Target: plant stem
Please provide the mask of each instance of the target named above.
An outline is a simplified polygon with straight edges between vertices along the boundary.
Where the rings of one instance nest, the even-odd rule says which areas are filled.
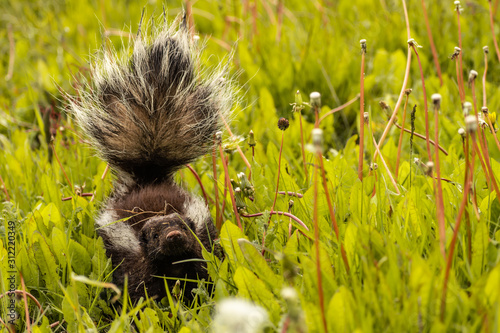
[[[326,178],[326,174],[324,166],[323,158],[321,152],[318,152],[318,159],[320,163],[322,182],[326,197],[330,215],[332,220],[332,222],[337,239],[340,245],[341,254],[346,270],[349,275],[350,269],[345,249],[339,235],[339,230],[332,203],[327,184]]]
[[[314,167],[314,173],[313,177],[314,189],[313,217],[314,225],[314,241],[316,256],[316,268],[318,288],[319,303],[320,307],[321,316],[324,332],[328,333],[325,313],[324,300],[322,281],[320,258],[319,235],[318,207],[318,163],[316,163]]]
[[[376,154],[378,152],[380,156],[382,162],[391,181],[391,182],[393,185],[397,194],[400,195],[400,191],[399,190],[396,182],[393,177],[391,172],[386,163],[379,149],[379,147],[374,137],[372,132],[372,139],[376,150]]]
[[[275,194],[273,202],[271,209],[271,211],[274,211],[275,206],[277,198],[279,186],[280,172],[281,162],[281,158],[283,146],[284,136],[284,131],[282,131],[281,143],[280,147],[278,163],[277,182],[276,187]],[[270,217],[268,222],[269,223],[270,221]]]
[[[461,50],[459,56],[459,78],[458,85],[459,83],[459,88],[462,92],[462,96],[463,100],[461,101],[462,105],[465,100],[465,93],[463,75],[462,54],[463,53],[462,44],[461,28],[460,19],[460,11],[458,7],[456,11],[457,13],[457,27],[458,33],[459,47]]]
[[[363,179],[363,171],[364,149],[364,78],[365,56],[366,48],[362,48],[361,55],[361,59],[360,82],[360,111],[359,118],[360,116],[359,143],[359,148],[358,169],[358,178],[361,182]]]
[[[424,1],[424,0],[421,1],[427,32],[433,57],[433,59],[436,69],[440,82],[440,86],[443,86],[443,83],[441,70],[436,49],[433,38],[426,8]]]
[[[239,228],[243,231],[238,211],[236,206],[235,199],[232,187],[231,181],[230,181],[228,169],[226,164],[222,146],[219,143],[219,151],[220,155],[224,168],[226,183],[227,188],[229,188],[230,195],[233,208],[234,212],[237,222]]]
[[[396,162],[395,171],[395,178],[398,179],[399,164],[400,160],[401,151],[403,136],[405,123],[407,106],[409,97],[409,94],[407,94],[406,97],[403,114],[400,135],[398,145],[398,149]]]
[[[308,177],[308,173],[307,169],[305,152],[304,139],[303,132],[302,119],[302,115],[300,110],[299,115],[300,130],[301,140],[301,148],[302,158],[305,176],[306,178],[306,184],[310,183],[309,182]]]
[[[410,134],[412,133],[411,130],[410,130],[406,128],[403,129],[401,126],[396,123],[395,126],[400,129],[401,129],[405,130],[403,131]],[[416,132],[413,132],[413,135],[417,137],[425,140],[425,136]],[[441,146],[438,146],[438,149],[442,151],[446,156],[448,156],[448,152]],[[435,142],[431,139],[429,139],[430,144],[436,147],[436,146]]]
[[[446,235],[446,224],[444,212],[444,207],[442,189],[441,177],[439,159],[439,150],[435,148],[435,165],[437,181],[437,196],[436,200],[437,206],[437,218],[439,226],[440,240],[440,245],[441,251],[444,257],[446,257],[446,243],[445,239]],[[435,115],[435,141],[437,145],[439,144],[438,140],[439,136],[439,108],[437,103],[435,103],[434,111]]]
[[[410,67],[411,61],[411,48],[408,44],[407,66],[406,67],[405,74],[400,94],[394,110],[388,123],[384,130],[382,135],[378,142],[378,146],[381,147],[386,138],[390,129],[394,123],[397,115],[397,112],[402,102],[404,93],[405,92],[409,76]],[[375,161],[379,151],[375,151],[374,155],[372,160]]]
[[[206,192],[202,182],[199,176],[195,170],[194,170],[190,164],[187,164],[186,166],[192,173],[196,179],[199,184],[201,188],[204,199],[207,206],[209,205],[209,198]]]
[[[425,84],[424,76],[419,55],[414,44],[412,42],[411,46],[416,55],[418,62],[419,67],[421,76],[423,95],[424,101],[425,119],[426,141],[426,145],[428,156],[429,161],[432,161],[432,157],[431,152],[429,138],[429,126],[428,111],[427,98]]]
[[[442,322],[444,322],[446,309],[446,299],[448,282],[453,256],[454,250],[459,228],[460,228],[461,219],[467,203],[467,199],[468,193],[470,189],[470,184],[472,180],[472,171],[469,175],[465,180],[464,189],[463,195],[456,221],[454,230],[446,263],[444,282],[441,301],[441,314],[440,318]]]
[[[485,170],[481,157],[477,143],[475,136],[475,133],[472,133],[471,135],[473,143],[474,148],[476,151],[478,155],[480,161],[482,162],[483,170],[485,173],[489,172],[491,181],[493,184],[494,189],[496,193],[497,200],[498,200],[500,204],[500,191],[497,185],[491,165],[489,159],[485,159],[487,170]]]
[[[272,215],[283,215],[288,217],[292,219],[298,223],[301,226],[308,231],[309,231],[309,228],[297,217],[292,214],[287,212],[277,211],[272,211],[268,213]],[[242,217],[246,217],[247,218],[252,217],[256,217],[261,216],[265,213],[260,212],[259,213],[247,214],[241,214]]]
[[[348,106],[352,104],[360,98],[360,96],[359,94],[354,97],[354,98],[343,104],[331,110],[320,117],[319,122],[320,123],[328,116],[344,109]]]
[[[497,57],[500,63],[500,52],[497,41],[494,29],[494,21],[493,12],[491,4],[491,0],[488,0],[489,7],[490,21],[490,26],[492,34],[494,44]]]
[[[212,154],[212,164],[213,168],[214,188],[215,202],[216,212],[216,226],[217,230],[221,231],[222,222],[222,218],[219,205],[219,198],[218,179],[217,175],[216,158],[216,145],[215,142],[213,147]]]
[[[252,169],[251,166],[246,157],[239,146],[240,145],[236,145],[236,147],[239,153],[249,170],[249,174],[248,179],[251,180],[251,173]],[[230,135],[230,136],[234,143],[235,141],[235,139],[233,134],[231,130],[224,117],[221,116],[222,119],[228,132]]]

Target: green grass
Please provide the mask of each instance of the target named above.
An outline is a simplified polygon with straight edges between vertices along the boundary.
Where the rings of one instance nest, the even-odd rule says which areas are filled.
[[[265,213],[256,217],[241,217],[243,231],[238,228],[229,193],[224,187],[224,168],[217,158],[218,192],[225,206],[220,241],[226,255],[222,262],[209,253],[205,254],[215,289],[209,296],[203,283],[191,308],[177,301],[175,295],[156,303],[129,304],[126,293],[113,303],[116,291],[110,287],[112,268],[92,222],[112,187],[113,175],[100,179],[106,166],[85,143],[78,128],[64,111],[61,90],[73,94],[79,75],[87,75],[88,62],[108,31],[111,41],[119,51],[130,39],[118,35],[137,31],[143,4],[102,1],[4,1],[0,3],[0,146],[0,175],[2,179],[0,236],[0,319],[9,320],[9,276],[16,276],[15,289],[28,291],[42,306],[29,299],[28,310],[32,332],[90,331],[197,332],[209,330],[218,304],[227,297],[245,298],[264,309],[268,319],[263,330],[286,332],[323,332],[325,325],[329,332],[500,332],[500,204],[476,154],[473,167],[467,167],[459,128],[465,128],[454,60],[449,58],[458,44],[457,17],[452,1],[428,1],[427,10],[443,76],[443,86],[436,75],[420,1],[407,3],[412,38],[418,42],[428,100],[430,138],[434,140],[433,92],[442,94],[439,122],[439,142],[449,155],[439,155],[443,192],[446,256],[452,252],[452,239],[464,191],[465,170],[472,174],[472,189],[453,248],[449,278],[445,279],[447,262],[441,251],[434,182],[423,166],[428,160],[425,140],[404,134],[396,191],[380,158],[373,160],[375,149],[371,135],[378,141],[389,121],[378,102],[385,101],[393,110],[402,88],[407,58],[408,40],[402,2],[389,0],[309,1],[196,1],[192,7],[196,29],[207,42],[203,63],[213,66],[234,48],[233,69],[243,92],[231,126],[252,168],[253,200],[237,193],[237,204],[248,214]],[[463,75],[466,82],[471,68],[480,73],[475,83],[478,106],[482,106],[483,45],[489,45],[488,72],[485,89],[490,113],[500,108],[500,68],[489,25],[488,1],[464,1],[461,17]],[[311,137],[314,113],[308,105],[301,111],[308,177],[304,173],[298,112],[292,113],[297,89],[306,103],[310,92],[321,92],[321,115],[360,94],[361,39],[366,39],[364,97],[370,123],[365,129],[363,180],[358,179],[359,100],[321,122],[323,133],[323,161],[329,193],[339,231],[337,238],[321,177],[320,164]],[[413,52],[407,87],[413,89],[409,97],[405,128],[410,128],[410,112],[416,104],[415,131],[425,135],[423,88],[417,60]],[[275,195],[282,132],[276,124],[281,116],[290,119],[290,127],[285,131],[278,190],[302,193],[302,198],[278,194],[275,211],[290,212],[304,223],[308,230],[284,215],[269,215]],[[238,181],[237,173],[250,173],[227,133],[222,137],[231,178]],[[393,126],[380,150],[392,175],[396,164],[400,130]],[[193,164],[209,197],[214,198],[213,164],[210,155]],[[500,182],[500,152],[489,130],[484,131],[494,178]],[[17,313],[16,331],[27,330],[25,306],[21,293],[14,306]],[[186,168],[176,177],[185,187],[201,195],[200,185]],[[147,16],[160,17],[163,3],[152,1],[146,6]],[[166,2],[170,21],[181,11],[180,2]],[[256,134],[255,156],[245,140],[250,129]],[[465,101],[473,102],[472,92],[465,82]],[[278,25],[280,3],[284,3],[282,26]],[[15,252],[15,265],[9,261],[9,251]],[[402,123],[403,104],[398,113],[398,124]],[[375,161],[379,168],[370,172],[369,165]],[[344,247],[349,271],[341,255]],[[94,193],[94,197],[80,196],[76,193]],[[319,243],[315,239],[315,225],[318,229]],[[494,28],[500,27],[497,13]]]

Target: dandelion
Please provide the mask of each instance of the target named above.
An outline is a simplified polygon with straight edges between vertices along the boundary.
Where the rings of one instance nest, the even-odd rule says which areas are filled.
[[[217,307],[215,316],[212,323],[212,332],[225,333],[241,332],[242,333],[255,333],[264,331],[265,328],[270,326],[269,316],[264,308],[253,304],[246,300],[234,298],[230,298],[221,301]]]

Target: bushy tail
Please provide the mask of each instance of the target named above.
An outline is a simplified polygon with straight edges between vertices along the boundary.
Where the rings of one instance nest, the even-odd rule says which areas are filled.
[[[233,103],[231,81],[225,78],[226,72],[223,65],[211,71],[200,71],[199,66],[200,47],[193,42],[188,31],[182,27],[162,27],[151,37],[138,33],[131,56],[119,57],[116,51],[103,51],[91,67],[91,82],[78,98],[69,100],[70,108],[77,121],[101,155],[124,179],[127,175],[136,183],[149,183],[169,179],[177,169],[206,153],[214,142],[214,134],[223,126],[221,115],[227,119]]]

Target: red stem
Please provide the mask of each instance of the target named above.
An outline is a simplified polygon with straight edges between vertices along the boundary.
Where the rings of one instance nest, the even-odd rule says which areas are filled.
[[[233,191],[231,181],[230,181],[228,169],[226,164],[223,152],[223,149],[221,145],[219,145],[219,149],[220,155],[224,168],[226,183],[227,188],[229,188],[230,195],[233,208],[237,223],[240,229],[243,230],[240,219],[237,209],[236,205]]]
[[[442,189],[441,177],[439,159],[439,150],[435,148],[435,165],[437,181],[437,198],[436,202],[437,206],[437,217],[439,225],[440,241],[440,245],[441,251],[444,257],[446,256],[446,240],[445,242],[446,234],[446,224],[444,212],[444,207]],[[439,107],[435,106],[434,110],[435,116],[435,140],[436,144],[439,144],[438,140],[439,134]]]
[[[488,0],[490,17],[490,26],[493,38],[493,40],[497,57],[500,63],[500,52],[497,41],[494,29],[494,20],[492,8],[491,4],[491,0]]]
[[[207,206],[209,205],[209,199],[206,192],[202,182],[199,176],[195,170],[194,170],[190,164],[187,164],[186,166],[192,173],[196,179],[199,184],[201,188],[204,199]]]
[[[424,76],[419,55],[414,44],[410,44],[413,49],[415,53],[417,58],[421,76],[422,85],[424,102],[425,114],[425,118],[426,140],[426,144],[428,156],[429,161],[432,161],[432,157],[431,152],[429,138],[429,128],[428,111],[427,98],[425,84]]]
[[[405,121],[406,117],[406,113],[409,96],[410,95],[406,95],[406,97],[403,114],[400,135],[398,145],[398,149],[396,162],[395,171],[395,176],[396,180],[398,179],[398,175],[400,159],[404,130]]]
[[[434,42],[428,17],[427,11],[425,5],[424,0],[421,1],[424,17],[424,18],[426,25],[427,32],[433,57],[433,59],[436,69],[440,82],[440,86],[443,86],[443,83],[441,70],[439,62],[436,48]]]
[[[362,50],[361,59],[360,84],[360,125],[359,148],[358,171],[358,177],[361,182],[363,179],[363,171],[364,149],[364,78],[365,56],[365,49]]]

